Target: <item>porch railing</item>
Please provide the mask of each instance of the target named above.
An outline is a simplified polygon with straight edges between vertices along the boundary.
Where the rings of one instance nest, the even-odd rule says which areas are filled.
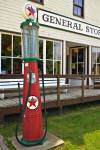
[[[84,102],[84,97],[85,99],[84,93],[86,88],[91,88],[91,85],[87,85],[87,83],[85,86],[84,81],[87,79],[92,79],[93,81],[98,80],[100,80],[100,76],[98,75],[70,75],[66,74],[68,75],[44,75],[44,78],[57,78],[57,88],[56,86],[57,93],[56,91],[57,97],[57,104],[59,107],[60,103],[60,101],[61,97],[60,99],[61,94],[60,79],[61,78],[65,78],[66,80],[66,81],[70,79],[79,80],[81,81],[81,85],[79,86],[70,86],[70,85],[67,87],[65,88],[71,89],[76,88],[74,89],[79,88],[81,89],[81,98],[80,96],[81,102]],[[0,79],[19,79],[23,78],[23,75],[14,75],[10,74],[8,75],[0,75]],[[0,90],[0,94],[2,92],[1,88]]]

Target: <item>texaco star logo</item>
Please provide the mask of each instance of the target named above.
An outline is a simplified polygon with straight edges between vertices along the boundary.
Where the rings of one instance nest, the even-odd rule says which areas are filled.
[[[30,3],[25,3],[23,10],[23,14],[25,18],[37,19],[37,10],[35,6],[34,8],[34,5]]]
[[[39,103],[38,98],[35,96],[30,96],[28,99],[27,106],[28,108],[32,110],[32,109],[36,109],[38,107]]]

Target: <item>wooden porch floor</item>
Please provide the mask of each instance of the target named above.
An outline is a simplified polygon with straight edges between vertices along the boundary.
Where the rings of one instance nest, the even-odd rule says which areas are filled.
[[[60,94],[60,98],[58,101],[56,92],[55,94],[50,94],[46,95],[46,106],[47,110],[49,108],[60,108],[60,113],[62,113],[63,107],[64,106],[68,106],[68,105],[84,103],[89,102],[100,100],[100,89],[85,89],[84,92],[84,99],[82,99],[82,93],[81,89],[72,89],[70,90],[66,93],[64,92]],[[0,121],[3,121],[5,116],[8,115],[15,114],[20,112],[20,109],[18,97],[13,97],[15,98],[9,98],[11,99],[5,98],[7,99],[0,100]],[[43,97],[41,96],[42,101],[43,101]]]
[[[69,100],[69,104],[71,99],[72,100],[77,101],[77,99],[81,99],[81,89],[70,89],[72,90],[68,90],[67,94],[66,92],[61,93],[60,96],[60,100],[59,100],[61,104],[61,101],[64,101],[62,100],[66,101],[66,106]],[[86,98],[87,102],[89,97],[89,100],[91,97],[92,102],[94,98],[94,102],[96,100],[100,100],[100,89],[85,89],[84,92],[84,100],[83,100],[84,102]],[[18,97],[13,97],[15,98],[6,98],[2,100],[0,100],[0,108],[5,108],[9,107],[18,106],[19,104],[19,102]],[[46,94],[46,103],[51,103],[55,101],[57,101],[57,94],[55,93],[56,94],[52,93],[54,94],[50,93],[52,94]],[[41,96],[42,102],[43,100],[43,96]]]

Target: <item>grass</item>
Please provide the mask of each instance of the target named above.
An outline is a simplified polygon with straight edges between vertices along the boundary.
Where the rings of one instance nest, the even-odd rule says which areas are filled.
[[[52,133],[59,137],[65,141],[65,146],[63,146],[62,150],[84,150],[89,150],[85,148],[87,147],[85,146],[89,145],[89,141],[95,141],[95,143],[99,143],[96,139],[96,137],[100,139],[100,131],[99,133],[100,127],[100,104],[94,103],[90,104],[88,104],[77,106],[73,106],[64,108],[64,112],[63,115],[59,115],[54,111],[52,110],[48,111],[48,131]],[[11,139],[14,135],[14,134],[16,123],[14,118],[0,125],[0,134],[2,134],[3,135],[10,150],[14,150],[14,148],[11,144]],[[57,150],[60,149],[62,148],[57,148]],[[95,150],[100,150],[98,149],[92,149]],[[93,137],[92,139],[90,138]]]
[[[70,146],[74,147],[72,149],[77,149],[75,147],[82,145],[83,148],[84,142],[84,136],[88,133],[95,132],[93,131],[100,130],[100,105],[94,105],[96,104],[92,105],[87,105],[79,107],[75,107],[74,109],[70,108],[72,109],[65,111],[66,112],[62,115],[64,116],[50,116],[49,119],[49,127],[48,127],[50,131],[61,138],[66,142],[64,143],[70,143]],[[70,149],[68,150],[71,150],[71,147]],[[99,135],[100,137],[100,134]]]

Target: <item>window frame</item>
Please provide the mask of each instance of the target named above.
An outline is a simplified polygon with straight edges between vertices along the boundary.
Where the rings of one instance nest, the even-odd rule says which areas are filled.
[[[85,54],[84,47],[72,47],[74,48],[70,48],[70,74],[84,75],[85,73],[85,63],[86,65],[85,58]],[[76,60],[74,63],[72,59],[72,54],[74,50],[78,51],[76,53]],[[83,51],[83,61],[79,61],[79,50]],[[81,74],[79,71],[79,64],[83,64],[83,71]],[[76,73],[73,73],[72,68],[73,70],[72,65],[76,65]]]
[[[20,37],[21,40],[21,35],[19,34],[12,33],[6,32],[2,32],[0,33],[1,37],[0,35],[1,45],[1,51],[0,49],[1,53],[0,55],[1,55],[0,71],[1,75],[2,73],[2,59],[11,59],[10,70],[12,71],[9,73],[5,73],[8,74],[16,74],[18,73],[14,73],[14,66],[13,66],[15,58],[17,60],[19,60],[17,59],[22,60],[22,46],[21,49],[21,54],[20,52],[21,56],[14,56],[14,44],[13,46],[14,42],[13,39],[14,41],[14,37]],[[9,56],[5,55],[7,56],[2,55],[2,35],[7,35],[11,36],[11,55]],[[21,70],[21,74],[22,74],[22,70],[23,66],[22,64]]]
[[[47,61],[51,61],[53,64],[52,68],[53,66],[52,70],[53,69],[52,71],[54,72],[51,74],[55,75],[56,74],[55,69],[55,63],[60,62],[60,68],[61,66],[59,74],[62,74],[62,50],[63,52],[62,47],[62,42],[60,41],[47,39],[46,42],[46,46],[48,41],[53,43],[53,50],[52,48],[53,52],[53,56],[51,60],[51,57],[49,60],[47,57],[47,48],[46,51],[46,65],[47,65]],[[60,53],[61,55],[61,59],[55,59],[54,56],[54,43],[60,43],[61,49]],[[46,68],[46,74],[48,74],[47,71],[47,66]],[[56,71],[57,71],[57,70],[56,69]]]
[[[39,2],[36,0],[29,0],[31,1],[39,4],[44,5],[44,0],[41,0],[41,2]]]
[[[93,75],[100,75],[100,74],[98,74],[97,67],[99,64],[100,66],[100,62],[97,61],[98,55],[97,55],[99,52],[98,53],[97,49],[100,49],[100,47],[94,46],[92,46],[91,49],[91,74]],[[96,51],[94,51],[95,55],[96,60],[95,58],[95,64],[93,64],[93,55],[92,57],[93,52],[93,48],[96,49]],[[93,71],[93,65],[95,65],[95,71],[93,73],[92,69]]]
[[[61,41],[54,39],[54,40],[47,38],[49,39],[39,38],[39,40],[43,40],[43,59],[39,58],[42,60],[43,60],[43,62],[44,74],[47,74],[48,76],[47,70],[47,66],[46,68],[47,62],[47,61],[51,61],[53,64],[52,69],[52,73],[53,75],[56,74],[54,68],[54,63],[59,62],[60,62],[60,68],[61,66],[60,70],[60,74],[62,74],[62,62],[63,64],[62,59],[62,52],[63,54],[62,43],[63,45],[62,41]],[[60,51],[61,55],[61,59],[54,59],[54,43],[57,43],[56,42],[60,43],[61,47],[61,53]],[[48,58],[47,57],[47,51],[46,47],[47,45],[47,41],[52,42],[53,44],[53,49],[52,53],[53,51],[53,55],[52,59]]]
[[[84,18],[84,0],[82,0],[82,6],[78,5],[74,3],[74,0],[73,1],[73,15],[81,18]],[[82,14],[80,15],[74,13],[74,8],[75,6],[81,9]]]

